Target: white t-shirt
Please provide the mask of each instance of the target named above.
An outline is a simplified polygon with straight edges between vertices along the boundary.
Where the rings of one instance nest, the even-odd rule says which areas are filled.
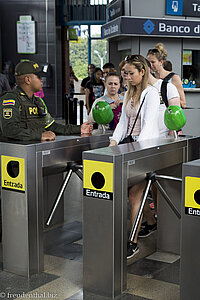
[[[162,79],[159,79],[154,85],[154,87],[156,87],[159,93],[160,97],[159,115],[159,131],[161,136],[164,137],[168,135],[169,131],[169,129],[165,126],[164,119],[164,115],[166,108],[166,106],[162,99],[161,92]],[[169,82],[167,85],[167,99],[170,100],[173,98],[180,98],[177,88],[171,83]]]

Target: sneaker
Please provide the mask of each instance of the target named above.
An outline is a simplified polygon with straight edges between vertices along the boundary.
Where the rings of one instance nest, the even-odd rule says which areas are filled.
[[[139,247],[138,249],[137,243],[129,242],[127,244],[127,259],[128,259],[132,258],[135,254],[139,252]]]
[[[142,222],[142,223],[140,227],[143,228],[144,228],[148,225],[146,221]]]
[[[155,231],[157,230],[157,223],[156,223],[152,225],[148,225],[148,223],[144,228],[139,231],[138,237],[144,238],[149,236],[150,235]]]

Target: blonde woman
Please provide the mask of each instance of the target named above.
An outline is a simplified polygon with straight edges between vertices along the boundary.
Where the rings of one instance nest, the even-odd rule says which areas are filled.
[[[129,135],[133,126],[139,108],[142,102],[143,102],[140,113],[132,133],[133,139],[139,141],[151,139],[159,137],[159,110],[160,100],[158,92],[156,88],[148,84],[149,78],[149,72],[147,64],[144,57],[140,55],[133,55],[125,58],[126,62],[125,67],[128,83],[128,89],[125,95],[122,110],[122,114],[119,122],[111,138],[110,146],[115,146],[124,138]],[[142,197],[143,192],[146,183],[144,181],[132,186],[129,190],[129,199],[131,211],[131,221],[130,225],[132,229],[132,226],[138,211]],[[136,254],[139,250],[137,243],[137,234],[133,242],[129,240],[127,250],[127,258],[130,258]],[[151,222],[154,222],[153,218]]]
[[[164,69],[163,65],[164,63],[167,59],[167,52],[162,43],[157,43],[154,49],[149,49],[147,55],[147,59],[150,61],[152,70],[156,73],[155,74],[156,78],[164,79],[165,77],[171,73],[171,71],[168,71]],[[179,93],[181,105],[182,109],[186,107],[186,103],[185,96],[183,88],[181,79],[178,74],[173,74],[169,82],[171,81],[171,83],[175,85]]]

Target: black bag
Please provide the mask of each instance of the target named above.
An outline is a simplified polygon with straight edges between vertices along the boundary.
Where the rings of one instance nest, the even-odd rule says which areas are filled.
[[[130,134],[117,144],[120,144],[118,145],[122,144],[131,143],[135,141],[133,137],[132,138],[132,133],[138,118],[140,112],[146,96],[148,92],[147,92],[144,97],[138,111],[133,125],[131,130]]]
[[[118,143],[120,144],[118,145],[123,144],[130,143],[134,142],[134,140],[132,136],[130,135],[128,136]]]

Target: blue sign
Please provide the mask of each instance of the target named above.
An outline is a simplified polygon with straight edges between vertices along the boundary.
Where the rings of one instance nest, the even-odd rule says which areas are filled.
[[[144,30],[149,34],[150,34],[154,31],[155,25],[151,20],[147,20],[143,25]]]
[[[183,15],[183,0],[166,0],[166,14],[169,15],[181,15],[179,16]]]

